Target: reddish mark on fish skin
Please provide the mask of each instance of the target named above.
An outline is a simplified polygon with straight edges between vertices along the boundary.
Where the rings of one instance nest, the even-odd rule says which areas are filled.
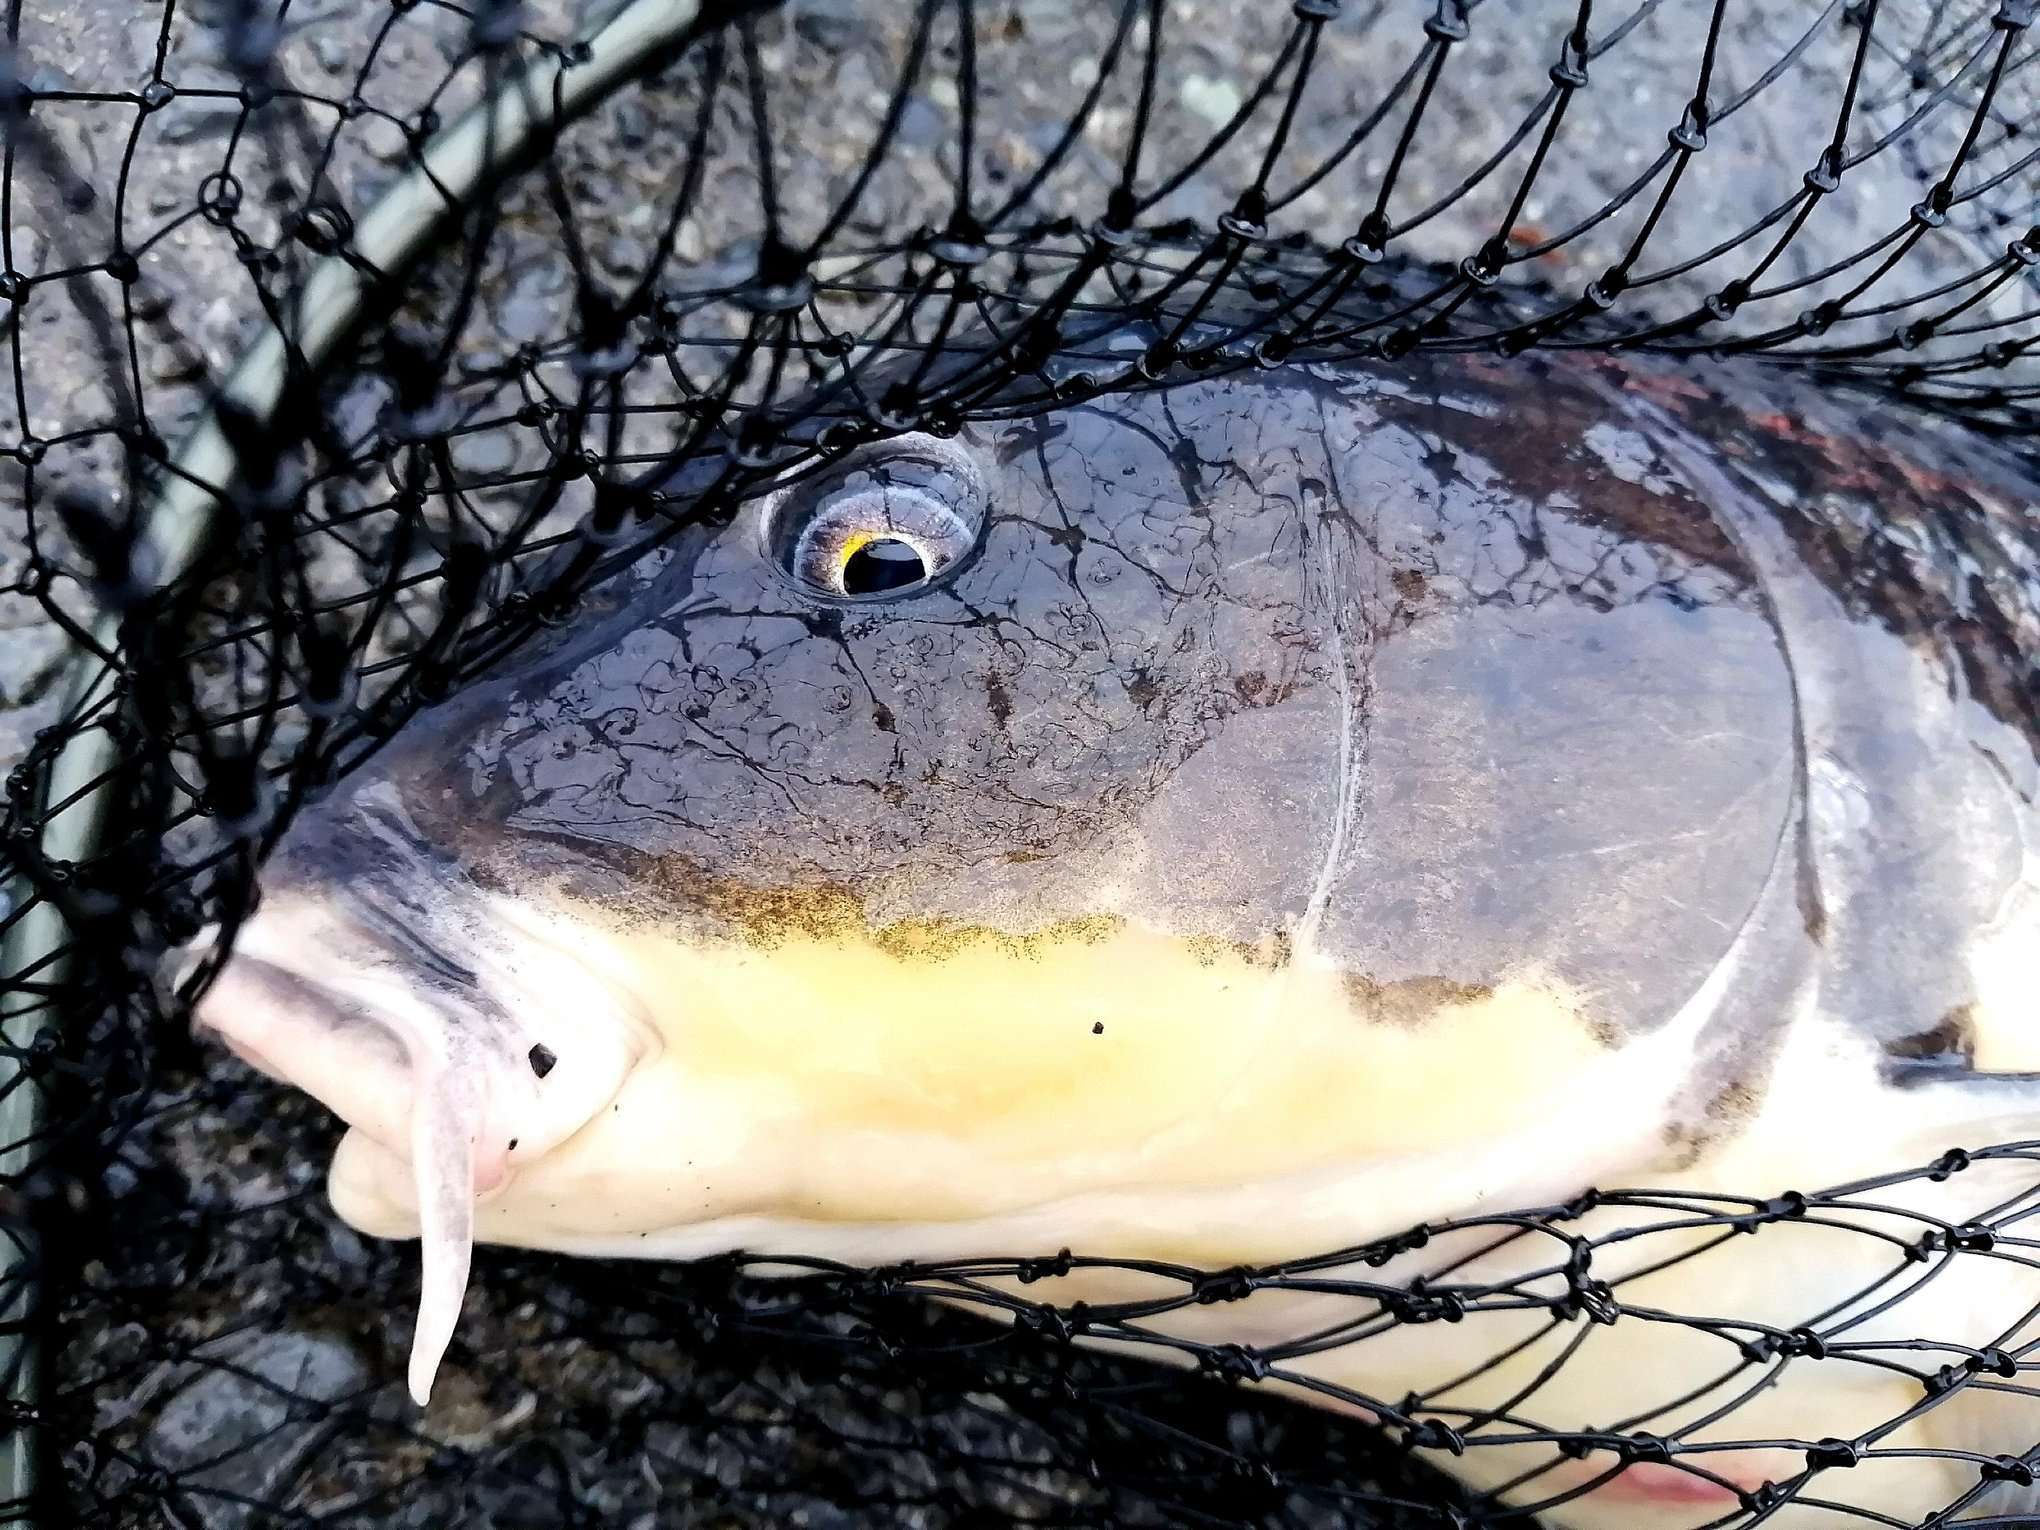
[[[1691,1453],[1689,1465],[1642,1461],[1611,1472],[1616,1463],[1603,1452],[1592,1452],[1586,1459],[1561,1465],[1535,1479],[1538,1491],[1549,1494],[1587,1490],[1583,1496],[1588,1502],[1648,1505],[1698,1505],[1720,1508],[1740,1505],[1744,1496],[1779,1478],[1792,1476],[1796,1459],[1786,1453],[1754,1449]]]
[[[1591,1496],[1619,1501],[1655,1504],[1737,1505],[1741,1496],[1737,1489],[1680,1467],[1659,1463],[1639,1463],[1626,1468],[1595,1490]]]
[[[1782,411],[1754,409],[1744,417],[1754,438],[1790,442],[1820,457],[1836,487],[1871,493],[1888,492],[1896,482],[1928,505],[1954,496],[1973,501],[1975,486],[1966,480],[1917,461],[1907,452],[1876,450],[1875,445],[1820,430],[1806,420]],[[1625,373],[1624,387],[1655,398],[1688,424],[1694,423],[1679,407],[1677,401],[1687,399],[1713,402],[1691,382],[1647,372]],[[1726,456],[1747,457],[1749,449],[1734,439],[1715,441]],[[1610,371],[1623,372],[1618,361]]]
[[[1562,264],[1567,257],[1558,247],[1545,248],[1554,238],[1553,234],[1541,224],[1529,221],[1519,221],[1509,229],[1508,242],[1517,258],[1528,258],[1552,265]]]

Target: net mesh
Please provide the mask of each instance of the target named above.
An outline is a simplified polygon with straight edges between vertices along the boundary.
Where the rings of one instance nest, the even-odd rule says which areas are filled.
[[[1595,1275],[1596,1212],[1731,1239],[1817,1222],[1885,1245],[1868,1303],[1976,1260],[2030,1259],[2027,1194],[1945,1219],[1912,1192],[2032,1155],[1982,1144],[1874,1184],[1689,1200],[1624,1191],[1480,1224],[1543,1249],[1509,1287],[1367,1278],[1455,1225],[1267,1270],[1148,1269],[1152,1299],[1100,1308],[1027,1298],[1032,1283],[1110,1262],[1108,1248],[1013,1261],[764,1277],[737,1259],[676,1267],[485,1250],[439,1401],[422,1415],[402,1395],[416,1253],[356,1236],[321,1196],[336,1127],[318,1106],[199,1050],[156,976],[163,953],[237,910],[298,804],[430,704],[530,640],[574,624],[595,585],[819,451],[1312,353],[1392,363],[1418,350],[1630,349],[1763,359],[2018,440],[2040,400],[2032,2],[1749,4],[1219,3],[617,6],[382,0],[12,4],[1,77],[0,290],[11,386],[0,398],[6,790],[6,1139],[0,1174],[19,1475],[7,1507],[51,1525],[1464,1525],[1532,1522],[1424,1465],[1538,1428],[1425,1397],[1359,1397],[1381,1426],[1263,1396],[1312,1347],[1535,1306],[1571,1346],[1608,1323],[1671,1322],[1720,1338],[1723,1409],[1795,1366],[1874,1366],[1915,1384],[1894,1422],[1964,1389],[2029,1390],[2024,1348],[1852,1341],[1845,1325],[1647,1311]],[[1169,1314],[1292,1287],[1349,1292],[1356,1316],[1305,1346],[1201,1345],[1170,1336]],[[1763,1439],[1803,1465],[1693,1523],[1764,1523],[1879,1451],[1879,1431],[1833,1439],[1812,1420],[1809,1438]],[[1641,1417],[1555,1441],[1610,1463],[1708,1463]],[[1995,1485],[2032,1481],[2027,1459],[1975,1457],[1950,1518],[1990,1525]],[[103,662],[88,684],[59,662],[80,649]],[[1822,1522],[1901,1523],[1842,1507]]]

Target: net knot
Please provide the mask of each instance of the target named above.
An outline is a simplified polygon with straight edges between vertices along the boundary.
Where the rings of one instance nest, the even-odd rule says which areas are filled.
[[[1184,356],[1180,345],[1172,339],[1164,339],[1156,342],[1145,350],[1133,363],[1133,369],[1136,374],[1149,381],[1161,381],[1177,364]]]
[[[1689,154],[1704,150],[1707,141],[1706,130],[1709,119],[1709,109],[1704,101],[1697,99],[1688,103],[1679,123],[1668,131],[1667,138],[1670,145]]]
[[[1921,1378],[1924,1391],[1929,1398],[1938,1397],[1966,1386],[1973,1378],[1973,1374],[1966,1365],[1946,1365],[1937,1369],[1933,1374]]]
[[[1911,221],[1927,229],[1939,229],[1945,225],[1947,218],[1947,210],[1951,200],[1947,188],[1937,186],[1921,201],[1913,206],[1910,212]]]
[[[814,297],[815,285],[805,254],[782,242],[770,241],[761,247],[751,279],[738,290],[735,298],[751,311],[761,314],[789,313],[805,306]]]
[[[1470,25],[1464,0],[1439,0],[1436,12],[1423,24],[1426,34],[1436,40],[1448,45],[1465,40],[1470,34]]]
[[[1136,211],[1136,204],[1131,190],[1122,185],[1115,187],[1109,195],[1107,209],[1103,217],[1093,222],[1090,228],[1090,236],[1095,243],[1106,248],[1119,248],[1128,243],[1132,235]]]
[[[1391,332],[1379,342],[1377,354],[1384,359],[1399,360],[1407,356],[1417,348],[1420,336],[1416,327],[1402,326]]]
[[[1366,1264],[1373,1268],[1381,1268],[1395,1258],[1403,1254],[1420,1250],[1427,1246],[1429,1241],[1428,1228],[1418,1227],[1391,1238],[1382,1240],[1373,1246],[1363,1257]]]
[[[1016,1328],[1030,1338],[1058,1348],[1068,1347],[1076,1337],[1088,1328],[1088,1324],[1076,1316],[1074,1308],[1069,1314],[1053,1307],[1028,1307],[1016,1315]]]
[[[1427,1419],[1414,1424],[1408,1429],[1404,1443],[1409,1450],[1444,1450],[1455,1456],[1465,1455],[1466,1445],[1464,1437],[1457,1431],[1435,1419]]]
[[[1075,371],[1056,381],[1053,387],[1054,396],[1063,403],[1078,401],[1093,395],[1100,390],[1100,381],[1094,374],[1084,371]]]
[[[1796,327],[1803,335],[1816,336],[1823,334],[1843,312],[1840,302],[1829,300],[1803,312],[1796,322]]]
[[[253,839],[270,820],[274,792],[267,776],[262,774],[255,759],[246,753],[220,753],[205,762],[202,807],[219,825],[233,839]]]
[[[346,651],[316,653],[307,646],[304,682],[299,689],[298,704],[308,719],[315,721],[331,721],[346,714],[351,708],[355,697],[357,681],[354,669],[348,664]]]
[[[1648,1432],[1639,1432],[1625,1436],[1616,1437],[1615,1452],[1626,1464],[1648,1463],[1653,1464],[1671,1464],[1674,1454],[1670,1441]]]
[[[1733,316],[1747,299],[1750,291],[1748,283],[1740,278],[1727,283],[1717,292],[1706,297],[1704,305],[1711,318],[1724,320]]]
[[[1384,251],[1380,244],[1356,234],[1342,242],[1340,250],[1351,261],[1362,264],[1376,264],[1384,258]]]
[[[1785,1490],[1774,1482],[1767,1481],[1752,1489],[1738,1491],[1739,1506],[1747,1513],[1765,1513],[1783,1503],[1788,1496]]]
[[[1964,1363],[1976,1374],[1990,1373],[2008,1379],[2018,1376],[2020,1367],[2016,1358],[2001,1348],[1987,1345]]]
[[[1259,1288],[1260,1283],[1248,1269],[1242,1267],[1200,1275],[1193,1285],[1193,1299],[1197,1304],[1208,1305],[1241,1300]]]
[[[1506,254],[1505,245],[1498,237],[1488,241],[1477,254],[1465,257],[1459,265],[1460,274],[1473,286],[1484,289],[1493,286],[1499,278]]]
[[[1828,1437],[1816,1442],[1805,1451],[1808,1469],[1816,1471],[1828,1468],[1849,1469],[1855,1467],[1863,1458],[1864,1446],[1857,1441]]]
[[[955,269],[964,270],[977,266],[989,258],[992,252],[981,227],[966,215],[960,213],[952,217],[947,228],[939,234],[930,235],[920,242],[923,250],[933,259]]]
[[[1364,264],[1378,263],[1384,256],[1386,243],[1390,232],[1386,218],[1378,209],[1366,215],[1353,236],[1342,243],[1341,249],[1349,258]]]
[[[1228,1382],[1259,1381],[1266,1379],[1270,1369],[1268,1362],[1256,1353],[1238,1344],[1222,1344],[1200,1355],[1200,1365],[1202,1369]]]
[[[1965,1150],[1960,1148],[1951,1148],[1938,1158],[1928,1178],[1936,1182],[1944,1181],[1948,1176],[1967,1169],[1972,1163],[1971,1155]]]
[[[200,184],[196,203],[202,216],[209,224],[224,228],[231,224],[243,202],[244,188],[239,178],[229,171],[220,171],[207,176]]]
[[[1828,1357],[1829,1349],[1824,1337],[1813,1329],[1803,1327],[1794,1329],[1775,1338],[1773,1347],[1778,1355],[1785,1358],[1802,1357],[1818,1361]]]
[[[1024,1259],[1019,1262],[1016,1271],[1016,1278],[1023,1284],[1030,1284],[1042,1279],[1067,1277],[1073,1266],[1073,1258],[1070,1248],[1064,1247],[1051,1259]]]
[[[1593,1323],[1605,1326],[1612,1326],[1621,1315],[1621,1308],[1613,1295],[1612,1288],[1602,1281],[1580,1274],[1572,1274],[1568,1294],[1553,1304],[1553,1314],[1565,1320],[1584,1315]]]
[[[1619,267],[1614,267],[1603,273],[1601,277],[1588,284],[1584,292],[1585,301],[1594,308],[1603,312],[1612,309],[1627,285],[1628,280],[1627,273]]]
[[[1255,345],[1253,356],[1256,365],[1265,369],[1271,369],[1283,365],[1293,353],[1295,348],[1295,338],[1281,332],[1262,337]]]
[[[760,412],[746,417],[738,428],[736,440],[731,451],[732,460],[740,467],[753,470],[769,469],[777,460],[782,427],[779,420],[769,413]],[[881,424],[889,424],[887,405],[882,404],[879,412]],[[898,429],[911,429],[916,422],[898,424]]]
[[[1838,189],[1842,167],[1842,152],[1838,146],[1831,144],[1824,151],[1814,166],[1805,172],[1803,182],[1808,188],[1818,194],[1825,195]]]
[[[1468,1309],[1465,1298],[1454,1292],[1432,1292],[1424,1288],[1420,1277],[1405,1293],[1383,1299],[1385,1304],[1400,1320],[1414,1325],[1441,1321],[1451,1323],[1462,1321]]]
[[[1217,227],[1226,234],[1243,242],[1257,242],[1266,238],[1267,230],[1265,224],[1249,217],[1239,208],[1218,215],[1216,221]]]
[[[2007,1481],[2023,1487],[2030,1487],[2036,1483],[2036,1473],[2033,1464],[2017,1456],[2000,1455],[1982,1464],[1980,1470],[1981,1479],[1986,1482]]]

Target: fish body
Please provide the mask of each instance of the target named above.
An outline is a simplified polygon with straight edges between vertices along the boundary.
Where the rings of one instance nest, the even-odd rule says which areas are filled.
[[[1731,368],[1443,357],[1385,367],[1299,363],[863,448],[807,474],[614,589],[602,616],[433,710],[300,818],[199,1017],[252,1063],[319,1096],[349,1122],[329,1182],[341,1216],[375,1235],[424,1238],[427,1275],[411,1381],[422,1399],[454,1324],[473,1240],[607,1256],[815,1256],[867,1263],[1077,1252],[1214,1269],[1305,1258],[1438,1222],[1554,1207],[1548,1233],[1469,1224],[1348,1275],[1369,1287],[1268,1291],[1153,1318],[1150,1333],[1267,1350],[1275,1386],[1396,1423],[1431,1420],[1433,1456],[1474,1488],[1578,1530],[1701,1526],[1782,1497],[1771,1524],[1829,1523],[1817,1501],[1922,1516],[1980,1484],[1981,1463],[2040,1443],[2040,1402],[2011,1380],[1938,1396],[1914,1374],[2030,1344],[2040,1273],[2014,1254],[2040,1167],[2015,1153],[1878,1188],[1858,1211],[1730,1229],[1768,1199],[1909,1170],[1950,1150],[2040,1136],[2040,524],[2028,469],[1997,447]],[[1029,1299],[1107,1304],[1155,1294],[1153,1277],[1086,1268],[1028,1287]],[[1913,1258],[1923,1231],[1989,1223],[1999,1256]],[[1557,1450],[1550,1430],[1643,1434],[1671,1444],[1643,1455]],[[1409,1291],[1452,1292],[1453,1322],[1387,1321]],[[1872,1435],[1857,1465],[1812,1471],[1809,1447]],[[1990,1486],[1990,1510],[2040,1503],[2014,1483]],[[1582,1192],[1618,1185],[1662,1192],[1593,1206]]]

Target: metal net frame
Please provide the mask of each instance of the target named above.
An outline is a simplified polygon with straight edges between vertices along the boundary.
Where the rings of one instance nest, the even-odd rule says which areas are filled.
[[[20,545],[5,585],[10,630],[55,629],[70,659],[38,673],[43,712],[6,779],[5,1042],[0,1120],[10,1522],[88,1526],[858,1524],[1526,1525],[1413,1459],[1528,1438],[1706,1473],[1707,1454],[1634,1418],[1561,1440],[1519,1412],[1345,1394],[1379,1424],[1262,1398],[1307,1348],[1534,1305],[1558,1331],[1671,1320],[1718,1336],[1727,1409],[1794,1366],[1875,1366],[1916,1380],[1921,1414],[1968,1388],[2030,1392],[2028,1342],[1967,1350],[1855,1342],[1834,1313],[1789,1328],[1640,1309],[1594,1272],[1597,1248],[1662,1227],[1737,1239],[1789,1222],[1852,1230],[1888,1247],[1871,1306],[1972,1259],[2031,1260],[2030,1193],[1960,1222],[1894,1217],[1880,1195],[2037,1152],[1980,1143],[1886,1180],[1741,1199],[1613,1190],[1478,1225],[1542,1250],[1520,1284],[1369,1281],[1364,1273],[1465,1224],[1278,1267],[1212,1271],[1148,1264],[1154,1299],[1099,1308],[1027,1301],[1010,1286],[1109,1263],[1111,1250],[1041,1250],[1037,1259],[759,1278],[739,1259],[678,1268],[483,1251],[451,1409],[416,1416],[395,1379],[412,1263],[336,1223],[318,1191],[333,1128],[316,1107],[200,1055],[158,967],[206,922],[234,925],[295,809],[437,699],[582,611],[602,580],[807,463],[855,444],[1313,355],[1394,363],[1420,350],[1747,353],[2020,443],[2040,401],[2034,6],[1852,0],[1753,25],[1733,0],[1549,7],[1305,1],[1248,15],[1218,54],[1169,0],[1072,9],[933,0],[877,24],[852,5],[768,7],[643,0],[582,15],[531,3],[168,1],[126,14],[15,3],[1,78],[0,278],[12,394],[0,412],[0,467]],[[1288,1288],[1346,1292],[1367,1315],[1293,1348],[1192,1345],[1157,1326],[1170,1312]],[[1806,1461],[1720,1522],[1759,1524],[1880,1451],[1876,1434],[1760,1441]],[[1950,1515],[1987,1525],[1993,1485],[2032,1482],[2035,1458],[1982,1458]],[[1485,76],[1515,70],[1526,111],[1473,118]],[[1763,124],[1788,96],[1823,124],[1780,153]],[[1604,1207],[1643,1214],[1642,1232],[1579,1232]],[[1734,215],[1708,167],[1733,153]]]

